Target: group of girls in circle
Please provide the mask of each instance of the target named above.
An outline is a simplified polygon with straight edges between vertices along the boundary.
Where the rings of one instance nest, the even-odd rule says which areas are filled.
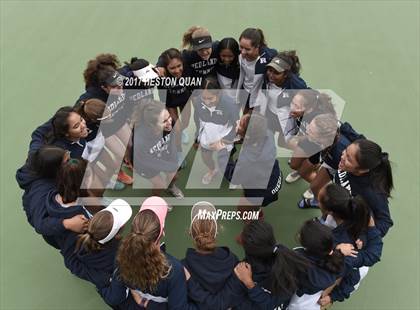
[[[214,41],[206,28],[194,26],[183,35],[183,51],[172,47],[161,54],[155,67],[143,59],[133,58],[122,66],[114,54],[102,54],[89,61],[83,75],[86,88],[74,105],[60,108],[52,118],[32,132],[27,161],[17,172],[16,178],[23,191],[22,202],[28,221],[47,243],[60,251],[66,267],[75,275],[94,284],[102,299],[114,309],[321,309],[336,301],[344,301],[356,290],[370,267],[380,260],[383,244],[382,239],[393,224],[387,204],[394,186],[390,161],[379,145],[358,132],[347,122],[339,122],[330,96],[309,88],[300,76],[300,63],[295,51],[278,51],[268,48],[262,30],[253,28],[244,29],[237,42],[233,37]],[[208,170],[202,178],[202,184],[209,184],[219,172],[234,186],[242,186],[243,194],[238,207],[239,211],[259,209],[276,202],[283,178],[277,158],[277,145],[294,151],[288,163],[293,170],[285,179],[290,184],[301,178],[310,184],[298,204],[299,208],[320,208],[319,217],[305,221],[296,233],[298,248],[290,249],[275,238],[272,225],[261,216],[258,220],[246,222],[237,240],[242,245],[245,255],[241,260],[226,247],[218,245],[219,225],[216,217],[199,217],[204,212],[215,215],[216,207],[205,200],[193,205],[188,232],[194,247],[187,249],[184,259],[180,261],[165,251],[165,219],[172,208],[161,196],[163,188],[178,199],[185,196],[176,184],[178,170],[187,163],[181,147],[190,140],[186,132],[192,112],[194,106],[194,119],[197,129],[194,143],[200,147],[202,158]],[[102,197],[106,188],[119,190],[133,183],[132,170],[152,183],[152,196],[144,200],[136,215],[128,203],[121,199],[111,201],[101,200],[97,206],[80,204],[79,197]],[[153,88],[143,84],[128,86],[123,83],[127,77],[146,77],[200,77],[199,95],[194,94],[194,88],[179,84],[159,88],[159,97],[162,102],[154,100]],[[238,143],[242,150],[235,160],[232,155]],[[122,231],[125,225],[131,226],[130,232],[123,237]]]

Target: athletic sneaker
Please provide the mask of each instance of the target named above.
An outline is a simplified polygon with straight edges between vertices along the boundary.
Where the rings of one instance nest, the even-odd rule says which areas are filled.
[[[304,197],[302,198],[309,199],[313,199],[314,197],[314,195],[311,189],[310,188],[308,189],[304,192],[302,196]]]
[[[189,142],[189,135],[184,131],[182,131],[182,133],[181,140],[183,144],[188,144]]]
[[[124,172],[125,171],[120,170],[119,174],[118,172],[118,176],[117,180],[127,185],[129,185],[133,184],[133,178]]]
[[[292,183],[300,179],[301,176],[299,175],[298,171],[293,171],[287,175],[286,180],[285,178],[286,183]]]
[[[173,184],[169,187],[168,187],[167,191],[176,198],[179,199],[183,199],[184,197],[184,195],[182,191],[174,184]]]
[[[214,177],[217,175],[218,171],[216,169],[213,173],[211,172],[207,172],[202,178],[202,184],[206,185],[210,184]]]
[[[231,190],[235,190],[241,188],[241,185],[237,185],[235,184],[229,183],[229,189]]]
[[[126,185],[123,183],[117,180],[115,183],[113,190],[120,191],[125,189]]]
[[[299,201],[297,205],[298,205],[298,208],[303,209],[315,208],[319,208],[319,202],[315,199],[303,199]]]

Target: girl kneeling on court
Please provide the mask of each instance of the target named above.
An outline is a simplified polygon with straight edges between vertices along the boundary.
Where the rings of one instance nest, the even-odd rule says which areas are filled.
[[[232,159],[226,148],[229,142],[223,141],[213,144],[212,148],[219,151],[219,167],[226,167],[224,175],[227,180],[235,187],[241,185],[243,189],[243,195],[240,199],[238,207],[238,211],[257,210],[270,204],[278,199],[278,193],[282,186],[282,175],[278,160],[276,159],[277,153],[273,133],[267,127],[267,121],[265,117],[255,111],[252,115],[246,114],[237,122],[236,132],[240,137],[244,138],[242,148],[237,160]],[[262,211],[260,211],[259,216],[263,216]]]
[[[212,78],[207,78],[204,82],[201,94],[201,100],[195,107],[194,114],[194,118],[198,127],[198,134],[197,138],[200,144],[202,158],[209,171],[202,177],[202,183],[206,185],[210,183],[219,171],[213,158],[213,151],[211,145],[220,142],[224,140],[229,141],[233,141],[235,137],[235,125],[238,118],[238,114],[233,103],[221,99],[221,91],[218,82]],[[226,148],[229,153],[232,149],[234,144],[227,144]]]
[[[135,127],[134,138],[134,168],[139,175],[149,180],[153,184],[152,193],[155,195],[160,195],[162,189],[168,186],[167,191],[175,197],[182,199],[184,196],[182,192],[175,184],[176,180],[178,165],[175,138],[176,133],[173,129],[173,121],[168,111],[162,103],[157,101],[151,101],[150,103],[142,105],[139,120],[139,125]],[[166,176],[166,182],[161,175],[162,171]]]
[[[109,305],[116,307],[130,304],[131,296],[143,307],[147,307],[159,309],[198,309],[195,305],[187,302],[187,290],[186,279],[183,266],[177,259],[161,250],[160,241],[164,234],[164,228],[168,207],[166,201],[159,197],[154,196],[146,199],[143,203],[139,211],[133,219],[131,231],[123,240],[118,250],[115,271],[109,286],[100,290],[101,295]],[[131,294],[127,294],[127,289],[131,289]]]

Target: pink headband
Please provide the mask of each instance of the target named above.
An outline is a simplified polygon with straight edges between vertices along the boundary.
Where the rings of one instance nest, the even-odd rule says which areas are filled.
[[[160,226],[160,232],[158,237],[156,241],[159,241],[162,236],[164,228],[165,223],[165,219],[168,211],[168,205],[166,201],[160,197],[154,196],[147,198],[143,203],[139,211],[139,213],[145,210],[150,210],[154,213],[155,213],[159,220]]]

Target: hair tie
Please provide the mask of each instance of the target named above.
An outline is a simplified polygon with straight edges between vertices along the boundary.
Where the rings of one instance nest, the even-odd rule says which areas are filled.
[[[389,154],[386,152],[382,152],[381,155],[381,160],[384,161],[388,160],[388,158]]]
[[[272,252],[273,254],[277,254],[276,253],[278,250],[279,249],[277,245],[275,245]]]
[[[74,158],[70,158],[72,159],[69,159],[68,163],[73,164],[78,164],[78,159]]]

